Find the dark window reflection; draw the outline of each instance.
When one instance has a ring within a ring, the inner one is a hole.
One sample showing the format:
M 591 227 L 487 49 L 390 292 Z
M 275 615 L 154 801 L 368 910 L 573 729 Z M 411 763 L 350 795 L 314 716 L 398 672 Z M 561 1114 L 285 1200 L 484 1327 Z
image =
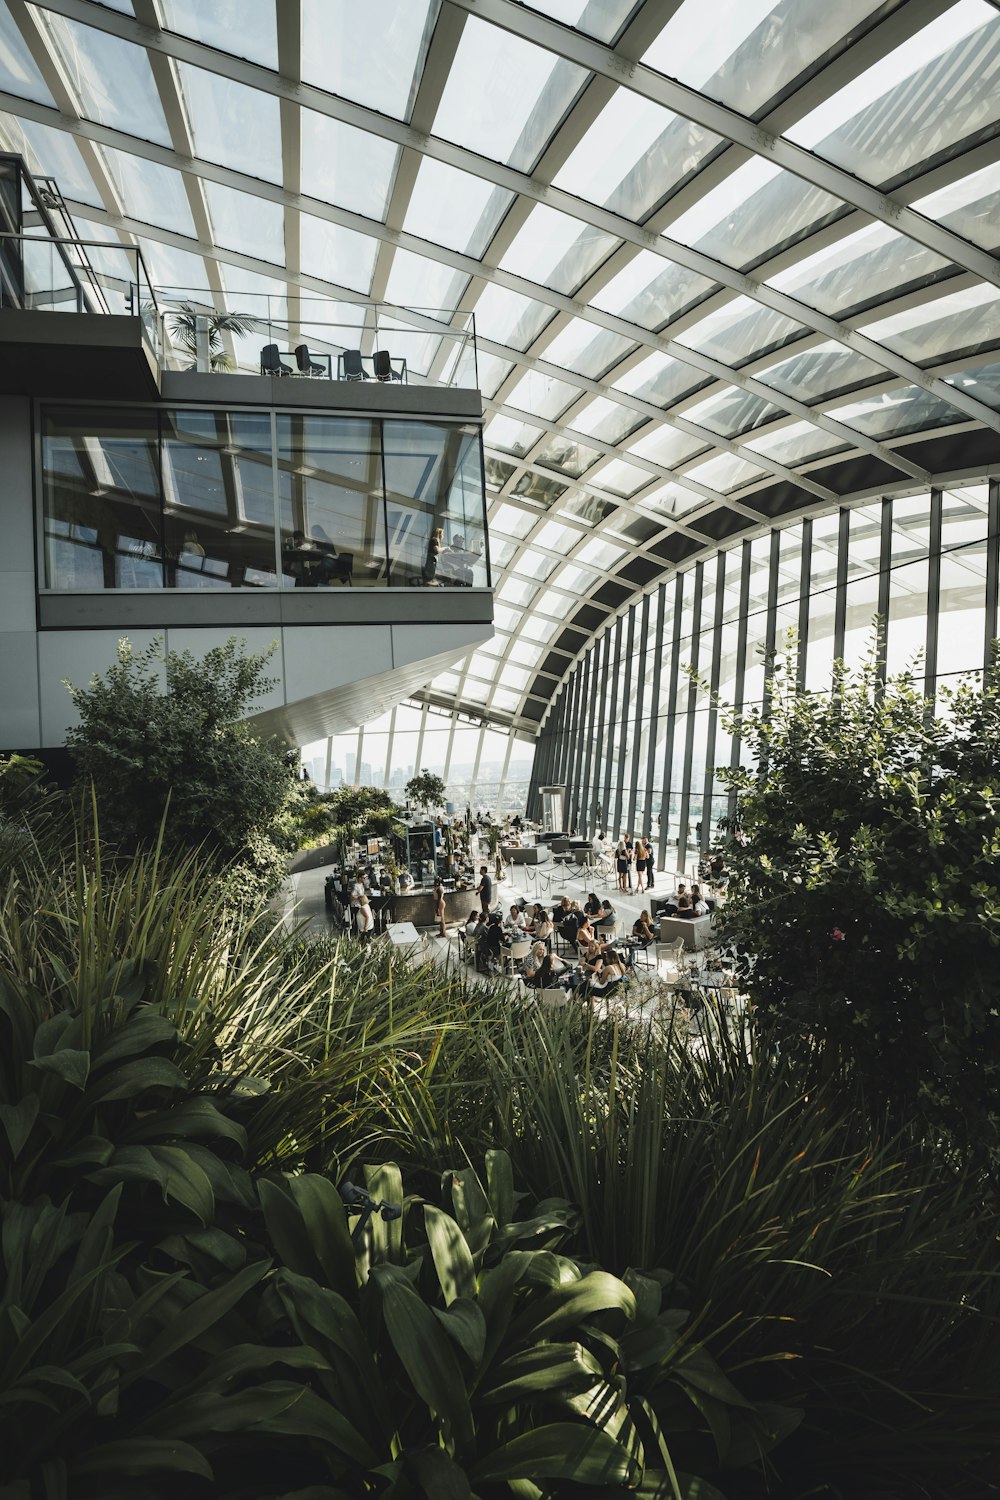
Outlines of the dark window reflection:
M 483 517 L 483 477 L 478 431 L 475 427 L 387 420 L 383 425 L 386 502 L 391 582 L 396 585 L 487 586 L 488 580 Z
M 44 523 L 44 574 L 46 587 L 58 589 L 157 589 L 163 587 L 162 545 L 157 460 L 157 420 L 155 412 L 119 410 L 115 411 L 59 410 L 48 413 L 42 447 Z
M 379 423 L 367 419 L 283 414 L 277 418 L 282 577 L 284 587 L 384 586 L 387 582 Z
M 269 414 L 175 411 L 163 414 L 163 483 L 168 582 L 176 588 L 219 589 L 244 586 L 276 587 L 273 489 Z

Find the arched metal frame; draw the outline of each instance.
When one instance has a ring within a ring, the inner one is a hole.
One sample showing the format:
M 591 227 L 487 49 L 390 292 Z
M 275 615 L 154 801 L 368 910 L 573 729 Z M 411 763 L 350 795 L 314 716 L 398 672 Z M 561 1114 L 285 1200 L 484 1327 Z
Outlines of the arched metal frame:
M 267 0 L 195 10 L 168 0 L 133 0 L 133 13 L 92 0 L 2 0 L 0 142 L 27 155 L 31 167 L 60 181 L 82 233 L 140 245 L 151 260 L 191 256 L 209 304 L 235 310 L 250 286 L 287 296 L 291 320 L 305 295 L 346 303 L 392 300 L 396 274 L 405 263 L 448 281 L 455 320 L 476 316 L 487 431 L 497 632 L 491 645 L 425 687 L 423 701 L 532 736 L 586 645 L 633 600 L 652 595 L 633 631 L 640 644 L 657 630 L 675 569 L 708 568 L 724 540 L 860 498 L 955 484 L 1000 462 L 1000 330 L 997 319 L 1000 158 L 1000 92 L 995 88 L 1000 17 L 984 0 L 856 0 L 841 9 L 815 0 L 776 0 L 696 89 L 693 56 L 704 28 L 701 0 L 536 0 L 399 0 L 373 7 L 391 51 L 403 15 L 423 26 L 409 90 L 395 97 L 360 82 L 373 57 L 368 9 L 319 0 Z M 515 75 L 474 81 L 488 108 L 542 80 L 515 150 L 476 138 L 445 107 L 476 36 L 483 55 L 510 57 Z M 380 205 L 348 202 L 348 168 L 334 160 L 320 193 L 303 168 L 310 128 L 357 130 L 393 155 Z M 612 110 L 663 125 L 648 150 L 625 131 L 620 184 L 598 194 L 579 162 Z M 456 211 L 474 183 L 486 194 L 481 218 L 460 235 L 447 214 L 432 230 L 421 217 L 420 175 L 428 166 L 451 175 Z M 769 237 L 742 248 L 738 208 L 761 219 L 767 187 L 742 197 L 745 171 L 769 174 L 791 205 L 802 192 L 817 204 L 801 221 L 766 215 Z M 543 212 L 576 224 L 577 238 L 553 268 L 524 255 L 525 235 Z M 871 260 L 836 257 L 866 232 L 921 270 L 869 288 Z M 318 20 L 339 31 L 340 93 L 320 86 L 306 43 Z M 337 258 L 309 254 L 307 227 L 350 236 L 367 271 L 352 279 Z M 237 193 L 251 225 L 277 215 L 282 253 L 222 222 Z M 619 800 L 652 759 L 641 747 L 630 766 L 616 765 L 603 800 Z M 647 702 L 674 682 L 671 665 L 663 682 L 620 672 L 621 687 Z M 840 267 L 824 295 L 804 274 L 823 255 Z M 495 297 L 521 298 L 528 317 L 501 322 L 488 309 Z M 245 146 L 266 113 L 275 135 L 258 161 Z M 831 101 L 843 101 L 833 134 L 808 130 Z M 697 211 L 721 194 L 724 208 L 707 239 Z M 215 92 L 228 103 L 210 120 L 203 99 Z M 631 199 L 624 189 L 647 173 L 654 181 Z
M 537 816 L 539 785 L 565 783 L 568 824 L 584 834 L 640 832 L 655 838 L 659 863 L 682 872 L 711 845 L 720 819 L 733 813 L 733 798 L 717 768 L 738 766 L 745 749 L 723 724 L 715 699 L 737 711 L 767 704 L 766 662 L 792 649 L 802 688 L 828 688 L 834 659 L 856 664 L 874 648 L 880 677 L 904 673 L 932 697 L 940 683 L 983 671 L 996 636 L 1000 549 L 1000 481 L 983 482 L 858 503 L 762 532 L 696 562 L 628 608 L 583 655 L 568 675 L 542 726 L 527 810 Z M 646 699 L 618 685 L 629 673 L 649 690 Z M 594 738 L 593 723 L 607 719 L 610 729 Z M 883 622 L 877 645 L 872 623 Z

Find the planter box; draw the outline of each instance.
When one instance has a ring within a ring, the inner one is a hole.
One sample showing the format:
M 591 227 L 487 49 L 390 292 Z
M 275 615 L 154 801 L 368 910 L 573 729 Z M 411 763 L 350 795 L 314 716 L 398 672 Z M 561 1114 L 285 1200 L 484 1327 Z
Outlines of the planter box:
M 664 916 L 660 918 L 659 939 L 660 943 L 670 943 L 680 937 L 684 939 L 685 949 L 700 951 L 709 945 L 711 939 L 712 919 L 711 914 L 690 919 Z

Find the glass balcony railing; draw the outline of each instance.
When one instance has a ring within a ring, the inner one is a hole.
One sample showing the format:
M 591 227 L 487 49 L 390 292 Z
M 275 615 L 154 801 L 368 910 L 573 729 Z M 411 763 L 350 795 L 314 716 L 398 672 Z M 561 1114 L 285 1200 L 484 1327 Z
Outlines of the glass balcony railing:
M 110 245 L 106 242 L 52 238 L 41 230 L 33 234 L 0 233 L 0 310 L 36 311 L 138 316 L 142 319 L 143 337 L 159 362 L 161 355 L 162 318 L 139 248 Z
M 220 310 L 212 293 L 206 289 L 156 287 L 156 299 L 162 322 L 163 365 L 168 369 L 356 382 L 368 381 L 473 388 L 478 387 L 474 314 L 435 309 L 403 309 L 392 305 L 335 301 L 328 298 L 249 293 L 227 296 L 228 310 Z

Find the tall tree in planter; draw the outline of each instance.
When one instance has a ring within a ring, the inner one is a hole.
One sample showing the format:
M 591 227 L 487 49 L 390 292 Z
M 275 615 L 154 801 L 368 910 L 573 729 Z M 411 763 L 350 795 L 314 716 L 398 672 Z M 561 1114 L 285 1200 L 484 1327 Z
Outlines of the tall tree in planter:
M 407 799 L 417 807 L 425 812 L 444 803 L 446 796 L 446 784 L 440 777 L 424 768 L 407 782 L 404 789 Z
M 67 684 L 81 720 L 66 736 L 80 787 L 94 789 L 103 833 L 126 853 L 157 841 L 162 825 L 167 843 L 178 848 L 201 846 L 224 862 L 238 861 L 249 880 L 274 884 L 284 865 L 271 834 L 294 789 L 283 745 L 258 739 L 243 720 L 271 684 L 265 673 L 270 652 L 248 653 L 234 636 L 198 660 L 189 652 L 163 652 L 158 641 L 138 653 L 125 638 L 119 644 L 117 661 L 101 676 L 95 674 L 87 688 Z
M 753 710 L 736 722 L 756 764 L 727 775 L 737 794 L 737 819 L 725 853 L 733 873 L 725 923 L 740 952 L 743 980 L 762 1030 L 784 1048 L 808 1047 L 815 1036 L 848 1061 L 873 1095 L 884 1096 L 902 1115 L 918 1110 L 975 1148 L 997 1149 L 1000 1108 L 1000 667 L 996 654 L 983 686 L 971 681 L 940 689 L 937 714 L 905 675 L 880 683 L 875 649 L 856 673 L 837 666 L 831 693 L 798 692 L 792 659 L 773 674 L 769 713 Z

